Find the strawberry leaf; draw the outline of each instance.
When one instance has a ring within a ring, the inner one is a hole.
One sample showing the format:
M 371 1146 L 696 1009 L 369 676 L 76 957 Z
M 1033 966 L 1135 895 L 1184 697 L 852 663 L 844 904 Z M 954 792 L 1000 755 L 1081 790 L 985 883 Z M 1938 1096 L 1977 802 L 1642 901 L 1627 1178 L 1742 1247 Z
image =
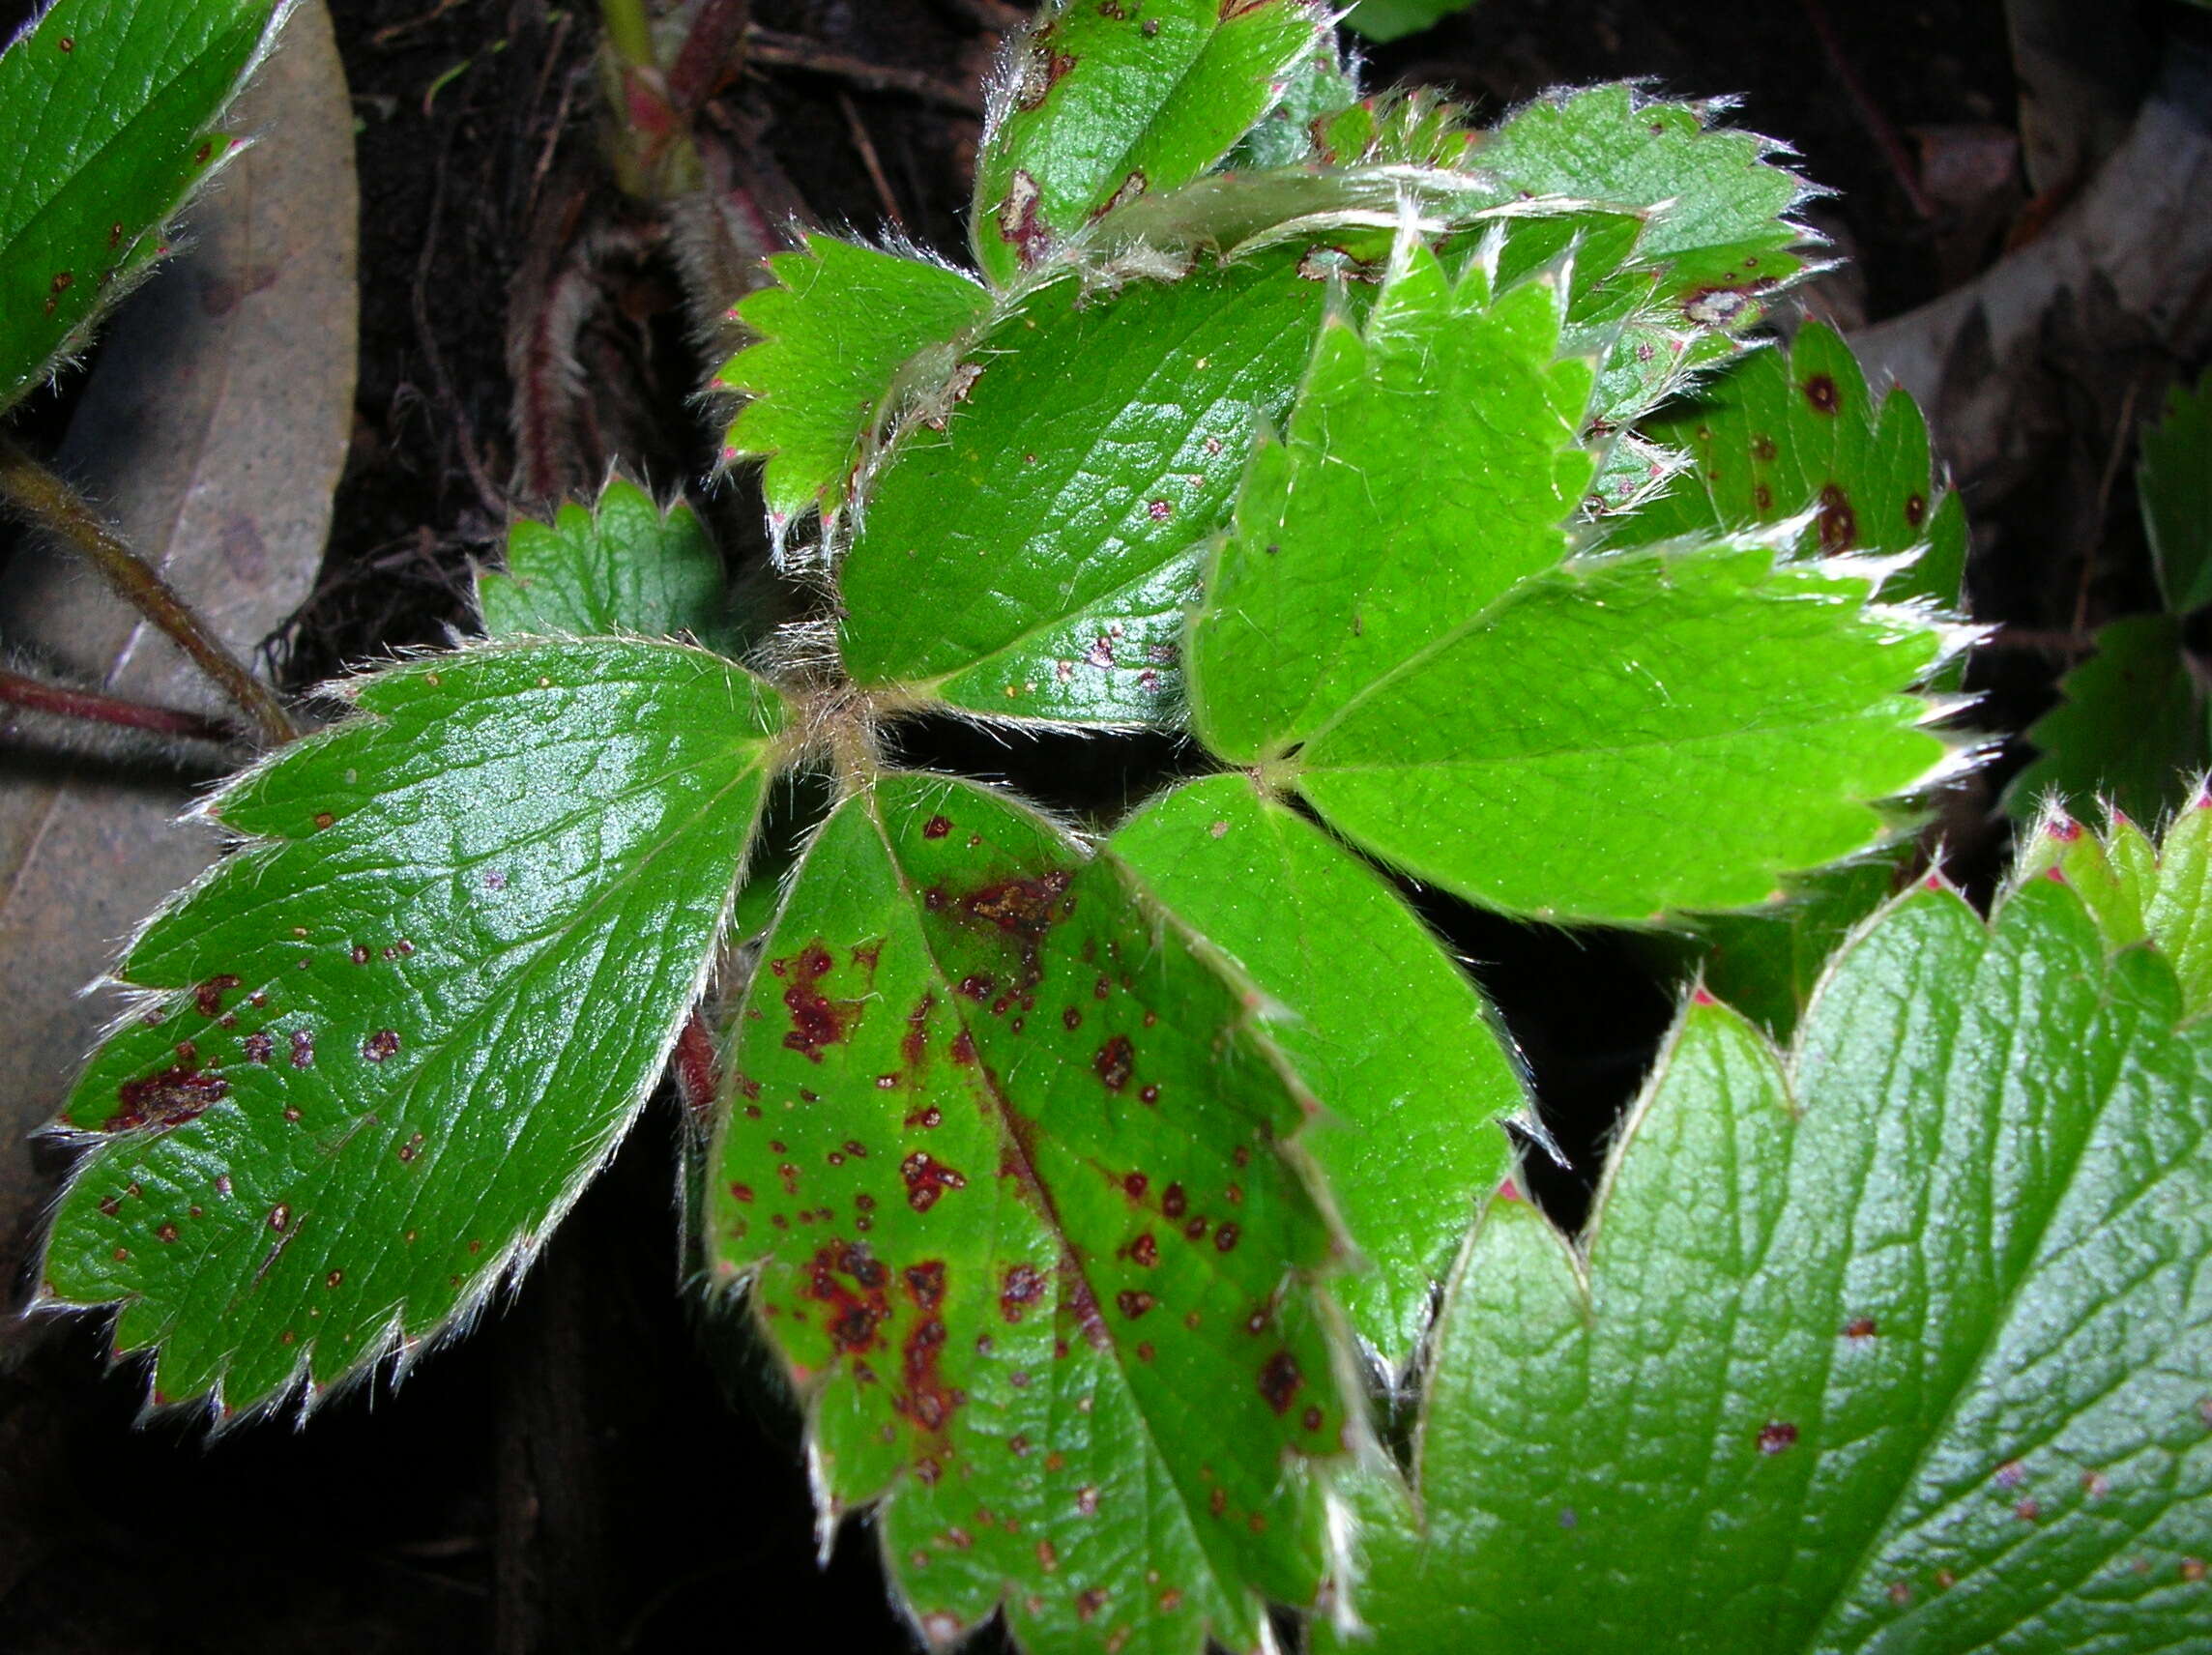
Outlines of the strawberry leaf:
M 1188 783 L 1150 804 L 1114 836 L 1108 849 L 1159 902 L 1198 934 L 1230 973 L 1270 1005 L 1264 1031 L 1313 1089 L 1323 1113 L 1302 1140 L 1324 1176 L 1364 1268 L 1333 1285 L 1357 1333 L 1393 1365 L 1409 1358 L 1429 1320 L 1434 1291 L 1465 1231 L 1470 1193 L 1493 1186 L 1507 1168 L 1510 1143 L 1492 1123 L 1528 1107 L 1528 1097 L 1510 1047 L 1491 1026 L 1480 993 L 1384 883 L 1293 811 L 1259 795 L 1243 775 Z
M 1472 262 L 1454 284 L 1419 246 L 1404 242 L 1363 332 L 1335 317 L 1324 331 L 1284 444 L 1259 450 L 1190 637 L 1195 729 L 1214 751 L 1295 788 L 1337 828 L 1385 859 L 1480 903 L 1549 916 L 1644 921 L 1672 909 L 1733 908 L 1766 901 L 1781 875 L 1872 849 L 1890 829 L 1866 802 L 1924 786 L 1944 755 L 1941 742 L 1913 727 L 1927 709 L 1903 693 L 1936 662 L 1937 637 L 1916 615 L 1871 606 L 1877 570 L 1782 560 L 1771 544 L 1685 544 L 1568 560 L 1565 522 L 1592 471 L 1574 435 L 1591 377 L 1585 363 L 1556 362 L 1562 294 L 1551 278 L 1528 280 L 1492 300 L 1487 264 Z
M 2189 1021 L 2173 972 L 2154 947 L 2109 954 L 2081 901 L 2060 883 L 2033 879 L 1987 924 L 1938 881 L 1889 908 L 1840 958 L 1786 1058 L 1732 1013 L 1701 996 L 1686 1008 L 1609 1168 L 1583 1254 L 1523 1202 L 1490 1204 L 1446 1299 L 1418 1440 L 1419 1529 L 1381 1483 L 1370 1491 L 1366 1586 L 1358 1602 L 1377 1654 L 1482 1647 L 1730 1651 L 1997 1648 L 2167 1650 L 2212 1640 L 2212 1600 L 2203 1591 L 2212 1326 L 2200 1276 L 2212 1240 L 2212 1023 Z
M 1176 712 L 1182 612 L 1196 590 L 1200 542 L 1222 526 L 1257 428 L 1281 413 L 1325 300 L 1326 284 L 1295 279 L 1282 253 L 1164 283 L 1132 282 L 1116 296 L 1087 295 L 1066 278 L 1029 294 L 975 342 L 959 376 L 965 392 L 941 430 L 911 427 L 877 479 L 841 576 L 844 660 L 860 684 L 891 685 L 991 716 L 1106 722 L 1171 721 Z
M 617 477 L 607 483 L 595 507 L 564 503 L 551 524 L 522 517 L 509 528 L 504 571 L 480 571 L 477 595 L 486 633 L 495 638 L 643 636 L 688 637 L 717 643 L 727 628 L 726 592 L 720 557 L 694 509 L 679 498 L 663 512 L 637 484 Z
M 1223 158 L 1279 99 L 1295 68 L 1321 40 L 1321 16 L 1301 0 L 1062 0 L 1010 50 L 1008 73 L 995 91 L 977 170 L 972 236 L 979 267 L 994 285 L 1004 286 L 1117 202 L 1183 185 Z
M 57 0 L 0 53 L 0 411 L 14 403 L 88 337 L 93 323 L 162 252 L 161 229 L 191 190 L 227 158 L 238 141 L 213 127 L 271 41 L 286 8 L 273 0 L 176 0 L 155 7 L 125 0 Z
M 1002 1605 L 1016 1637 L 1043 1647 L 1197 1653 L 1208 1635 L 1242 1651 L 1264 1642 L 1263 1598 L 1311 1604 L 1333 1567 L 1322 1522 L 1322 1477 L 1356 1431 L 1325 1307 L 1309 1285 L 1335 1246 L 1301 1168 L 1299 1100 L 1254 1038 L 1240 999 L 1106 861 L 1090 861 L 1042 819 L 982 788 L 934 778 L 891 774 L 844 801 L 808 849 L 738 1019 L 730 1097 L 707 1192 L 706 1235 L 718 1280 L 749 1280 L 753 1303 L 802 1399 L 825 1520 L 870 1500 L 905 1607 L 933 1645 L 951 1642 Z
M 936 347 L 946 350 L 989 311 L 990 298 L 972 278 L 941 266 L 820 235 L 807 235 L 800 250 L 773 255 L 766 261 L 777 283 L 751 294 L 731 315 L 760 337 L 725 362 L 713 383 L 749 398 L 726 431 L 723 461 L 766 457 L 761 486 L 778 540 L 791 521 L 818 507 L 830 514 L 840 508 L 866 441 L 877 429 L 902 387 L 900 369 Z
M 347 686 L 361 712 L 247 772 L 215 802 L 213 815 L 247 844 L 149 924 L 119 970 L 140 1006 L 94 1057 L 59 1125 L 95 1140 L 63 1195 L 44 1256 L 44 1298 L 67 1305 L 119 1304 L 118 1350 L 154 1349 L 156 1402 L 208 1395 L 224 1414 L 273 1402 L 305 1376 L 310 1399 L 395 1349 L 404 1356 L 455 1324 L 529 1257 L 637 1113 L 700 986 L 758 813 L 778 711 L 771 693 L 722 659 L 671 645 L 602 643 L 487 647 L 401 666 Z

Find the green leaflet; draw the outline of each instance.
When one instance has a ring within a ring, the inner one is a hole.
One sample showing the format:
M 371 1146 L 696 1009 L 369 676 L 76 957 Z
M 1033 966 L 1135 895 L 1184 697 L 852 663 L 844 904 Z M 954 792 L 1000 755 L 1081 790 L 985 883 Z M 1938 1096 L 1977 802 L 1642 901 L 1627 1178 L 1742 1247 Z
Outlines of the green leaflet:
M 498 640 L 530 637 L 689 636 L 717 644 L 727 628 L 727 601 L 721 559 L 694 509 L 679 499 L 664 513 L 642 488 L 623 478 L 610 479 L 594 508 L 564 503 L 551 525 L 523 517 L 509 527 L 505 570 L 479 572 L 478 600 L 486 633 Z
M 1926 547 L 1919 558 L 1886 582 L 1883 595 L 1893 601 L 1919 595 L 1946 608 L 1959 601 L 1966 540 L 1963 505 L 1934 476 L 1925 421 L 1908 394 L 1894 389 L 1877 406 L 1850 350 L 1834 331 L 1817 321 L 1801 328 L 1790 352 L 1772 349 L 1753 354 L 1684 408 L 1643 425 L 1645 438 L 1687 451 L 1692 465 L 1664 495 L 1640 506 L 1619 526 L 1615 537 L 1654 538 L 1775 525 L 1810 514 L 1800 545 L 1807 552 L 1896 555 Z
M 1770 290 L 1802 268 L 1789 250 L 1804 234 L 1785 217 L 1805 193 L 1799 178 L 1767 160 L 1776 146 L 1753 133 L 1707 128 L 1712 106 L 1644 100 L 1630 83 L 1611 83 L 1538 100 L 1498 127 L 1470 158 L 1472 164 L 1501 182 L 1507 189 L 1654 212 L 1639 256 L 1674 267 L 1686 320 L 1702 325 L 1737 320 L 1721 295 L 1746 297 Z
M 1371 1489 L 1363 1614 L 1377 1653 L 1508 1648 L 1644 1651 L 2174 1649 L 2212 1640 L 2212 1599 L 2200 1586 L 2212 1484 L 2212 1323 L 2200 1279 L 2212 1236 L 2212 1025 L 2184 1026 L 2174 974 L 2152 949 L 2108 955 L 2079 900 L 2040 878 L 2016 890 L 1991 926 L 1939 885 L 1890 907 L 1839 961 L 1785 1060 L 1735 1015 L 1701 998 L 1689 1006 L 1610 1167 L 1583 1259 L 1524 1203 L 1495 1201 L 1479 1222 L 1446 1302 L 1417 1446 L 1423 1533 L 1381 1486 Z
M 894 773 L 842 803 L 808 849 L 738 1020 L 729 1108 L 713 1152 L 705 1223 L 717 1279 L 742 1280 L 802 1399 L 826 1515 L 876 1500 L 886 1560 L 915 1619 L 933 1646 L 950 1643 L 1002 1604 L 1017 1637 L 1041 1648 L 1197 1653 L 1208 1634 L 1237 1651 L 1262 1645 L 1262 1597 L 1310 1604 L 1330 1575 L 1318 1475 L 1357 1437 L 1324 1308 L 1308 1284 L 1334 1245 L 1291 1144 L 1303 1108 L 1251 1035 L 1239 998 L 1106 861 L 1089 861 L 1041 818 L 974 784 Z
M 990 716 L 1118 722 L 1173 722 L 1179 684 L 1179 653 L 1184 608 L 1196 590 L 1200 542 L 1222 526 L 1257 428 L 1281 414 L 1326 299 L 1326 284 L 1294 278 L 1288 252 L 1086 299 L 1078 282 L 1065 278 L 1029 294 L 975 342 L 961 374 L 966 395 L 940 431 L 917 425 L 907 433 L 877 479 L 841 576 L 845 665 L 862 685 L 896 684 Z
M 1453 284 L 1425 247 L 1402 238 L 1389 279 L 1362 328 L 1332 314 L 1322 331 L 1284 441 L 1262 443 L 1248 470 L 1235 518 L 1190 628 L 1190 692 L 1195 729 L 1213 751 L 1238 764 L 1279 756 L 1517 580 L 1557 563 L 1568 547 L 1563 525 L 1587 483 L 1591 466 L 1574 441 L 1591 382 L 1586 363 L 1555 362 L 1561 298 L 1553 283 L 1529 281 L 1492 302 L 1487 269 L 1476 262 Z
M 977 168 L 971 236 L 979 267 L 994 286 L 1004 286 L 1117 201 L 1183 185 L 1218 161 L 1277 101 L 1293 69 L 1322 38 L 1320 16 L 1300 0 L 1061 0 L 1012 51 L 1011 71 L 996 90 Z
M 153 1381 L 157 1403 L 211 1394 L 224 1413 L 275 1401 L 304 1373 L 310 1396 L 450 1327 L 528 1257 L 635 1116 L 699 987 L 758 813 L 779 707 L 771 692 L 722 659 L 673 645 L 601 643 L 486 647 L 398 667 L 348 686 L 361 713 L 247 771 L 212 808 L 247 845 L 157 917 L 131 947 L 119 975 L 148 996 L 90 1062 L 60 1124 L 100 1138 L 64 1194 L 44 1256 L 43 1298 L 75 1306 L 120 1302 L 116 1349 L 160 1348 Z
M 898 369 L 934 346 L 949 347 L 990 310 L 990 296 L 970 277 L 938 265 L 819 235 L 807 235 L 800 250 L 774 255 L 765 261 L 779 284 L 762 289 L 736 305 L 731 317 L 761 337 L 727 360 L 713 383 L 750 398 L 727 429 L 723 462 L 766 456 L 762 487 L 778 542 L 789 522 L 817 507 L 833 514 L 845 499 L 851 473 L 898 387 Z
M 1471 1200 L 1505 1173 L 1510 1142 L 1493 1123 L 1525 1108 L 1529 1101 L 1509 1045 L 1490 1025 L 1481 994 L 1384 883 L 1287 807 L 1262 798 L 1243 775 L 1192 782 L 1156 799 L 1116 833 L 1107 850 L 1269 1006 L 1263 1030 L 1313 1089 L 1322 1114 L 1302 1140 L 1324 1176 L 1364 1268 L 1333 1284 L 1356 1332 L 1393 1366 L 1409 1359 L 1430 1319 L 1433 1292 L 1464 1232 Z
M 272 38 L 285 9 L 275 0 L 167 0 L 158 7 L 130 0 L 59 0 L 0 55 L 0 410 L 13 404 L 71 351 L 82 345 L 95 319 L 158 256 L 162 226 L 193 188 L 221 162 L 238 141 L 211 129 Z
M 2212 371 L 2192 391 L 2179 385 L 2169 390 L 2162 421 L 2143 428 L 2138 479 L 2139 498 L 2160 585 L 2169 610 L 2178 614 L 2212 602 Z
M 1915 725 L 1926 706 L 1902 692 L 1936 662 L 1937 639 L 1912 616 L 1870 607 L 1873 577 L 1853 568 L 1778 562 L 1773 549 L 1751 542 L 1582 559 L 1528 581 L 1316 733 L 1296 757 L 1295 786 L 1339 829 L 1387 860 L 1484 904 L 1546 917 L 1650 921 L 1670 911 L 1749 907 L 1773 899 L 1782 874 L 1840 859 L 1883 842 L 1890 828 L 1868 802 L 1923 788 L 1945 761 L 1945 744 Z
M 2183 798 L 2191 773 L 2203 768 L 2208 759 L 2206 710 L 2182 652 L 2182 621 L 2171 614 L 2152 614 L 2114 621 L 2096 632 L 2096 652 L 2066 675 L 2060 685 L 2061 702 L 2028 729 L 2027 738 L 2040 755 L 2014 778 L 2006 793 L 2006 805 L 2016 815 L 2031 814 L 2051 796 L 2077 811 L 2086 811 L 2099 797 L 2111 798 L 2130 816 L 2151 823 Z

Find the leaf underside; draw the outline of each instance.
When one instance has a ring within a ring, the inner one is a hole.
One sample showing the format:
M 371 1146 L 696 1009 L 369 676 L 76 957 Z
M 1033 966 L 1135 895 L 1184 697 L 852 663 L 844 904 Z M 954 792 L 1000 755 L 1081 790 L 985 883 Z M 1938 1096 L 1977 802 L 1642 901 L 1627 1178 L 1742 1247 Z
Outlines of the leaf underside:
M 2200 1585 L 2212 1492 L 2212 1311 L 2200 1276 L 2211 1236 L 2212 1024 L 2187 1023 L 2175 973 L 2152 947 L 2110 953 L 2073 891 L 2035 877 L 1987 925 L 1948 888 L 1920 890 L 1888 909 L 1835 965 L 1787 1059 L 1731 1011 L 1703 999 L 1688 1007 L 1614 1158 L 1583 1259 L 1527 1204 L 1497 1200 L 1485 1210 L 1447 1297 L 1419 1436 L 1421 1531 L 1382 1483 L 1371 1488 L 1363 1614 L 1378 1653 L 1499 1647 L 1603 1650 L 2174 1649 L 2212 1638 L 2212 1600 Z
M 1090 861 L 1029 811 L 973 784 L 890 773 L 838 808 L 808 850 L 737 1021 L 729 1098 L 706 1195 L 706 1234 L 719 1279 L 750 1279 L 752 1303 L 804 1400 L 820 1495 L 832 1514 L 876 1499 L 887 1565 L 930 1641 L 947 1643 L 1003 1605 L 1016 1635 L 1053 1648 L 1196 1651 L 1208 1634 L 1237 1650 L 1259 1646 L 1263 1599 L 1309 1604 L 1328 1572 L 1318 1479 L 1353 1435 L 1326 1313 L 1309 1283 L 1335 1248 L 1291 1144 L 1304 1111 L 1254 1038 L 1238 997 L 1106 861 Z
M 126 0 L 59 0 L 0 55 L 0 411 L 15 403 L 85 337 L 95 318 L 160 251 L 161 228 L 195 185 L 222 161 L 237 141 L 212 130 L 272 30 L 280 8 L 271 0 L 173 0 L 156 7 Z
M 63 1195 L 44 1256 L 44 1297 L 72 1306 L 120 1303 L 116 1349 L 160 1348 L 153 1379 L 157 1403 L 211 1394 L 226 1413 L 271 1402 L 303 1375 L 315 1392 L 448 1327 L 530 1252 L 635 1116 L 696 993 L 757 815 L 777 711 L 771 693 L 720 658 L 674 646 L 607 643 L 483 647 L 390 670 L 349 688 L 361 711 L 234 782 L 214 814 L 248 843 L 152 922 L 119 971 L 143 1002 L 90 1061 L 60 1124 L 98 1139 Z

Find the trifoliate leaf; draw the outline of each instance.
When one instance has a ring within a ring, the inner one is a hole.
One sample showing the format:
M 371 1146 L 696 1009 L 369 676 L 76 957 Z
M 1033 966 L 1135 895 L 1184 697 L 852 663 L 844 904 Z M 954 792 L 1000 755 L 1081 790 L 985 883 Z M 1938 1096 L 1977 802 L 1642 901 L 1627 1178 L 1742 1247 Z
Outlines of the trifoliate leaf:
M 527 1259 L 634 1118 L 700 985 L 751 834 L 780 711 L 768 690 L 717 656 L 666 644 L 492 646 L 400 666 L 348 687 L 361 712 L 246 773 L 212 807 L 247 844 L 151 922 L 119 970 L 143 1001 L 92 1060 L 60 1124 L 97 1139 L 63 1196 L 44 1256 L 44 1299 L 69 1305 L 121 1304 L 114 1343 L 122 1352 L 159 1347 L 152 1382 L 158 1403 L 210 1394 L 223 1412 L 269 1403 L 304 1375 L 311 1397 L 394 1349 L 404 1355 L 454 1324 Z
M 972 237 L 979 267 L 994 285 L 1004 286 L 1117 202 L 1183 185 L 1223 158 L 1283 94 L 1284 85 L 1321 40 L 1321 15 L 1299 0 L 1061 0 L 1012 50 L 1010 73 L 996 91 L 977 169 Z
M 1236 763 L 1253 764 L 1288 750 L 1524 577 L 1557 564 L 1568 548 L 1564 525 L 1589 481 L 1590 460 L 1574 442 L 1591 381 L 1586 363 L 1556 362 L 1561 296 L 1551 283 L 1528 282 L 1493 303 L 1485 268 L 1471 264 L 1455 285 L 1418 244 L 1403 240 L 1392 276 L 1362 329 L 1336 315 L 1322 330 L 1285 441 L 1265 443 L 1255 455 L 1190 637 L 1192 709 L 1196 729 L 1211 750 Z
M 63 357 L 83 344 L 92 323 L 161 252 L 161 227 L 198 183 L 222 162 L 239 140 L 212 130 L 254 63 L 269 45 L 287 7 L 275 0 L 167 0 L 157 6 L 127 0 L 57 0 L 0 53 L 0 410 L 12 405 Z
M 2178 614 L 2212 602 L 2212 372 L 2192 391 L 2179 385 L 2169 391 L 2162 421 L 2143 428 L 2138 479 L 2139 498 L 2159 581 L 2168 608 Z
M 938 346 L 946 350 L 989 311 L 990 296 L 970 277 L 941 266 L 820 235 L 807 235 L 800 250 L 773 255 L 766 261 L 778 283 L 748 296 L 731 314 L 760 338 L 729 359 L 715 376 L 715 386 L 749 397 L 724 436 L 723 461 L 767 457 L 761 485 L 775 533 L 815 507 L 833 513 L 841 505 L 863 445 L 895 396 L 901 367 Z
M 1033 292 L 977 340 L 957 376 L 964 392 L 941 430 L 912 427 L 879 474 L 841 576 L 845 663 L 861 684 L 896 684 L 990 716 L 1122 722 L 1171 719 L 1179 688 L 1179 654 L 1183 613 L 1197 587 L 1199 544 L 1222 526 L 1257 429 L 1281 414 L 1326 299 L 1326 283 L 1295 279 L 1287 251 L 1167 283 L 1132 282 L 1116 295 L 1086 296 L 1073 278 Z
M 1481 903 L 1550 915 L 1644 921 L 1668 909 L 1744 907 L 1769 898 L 1782 875 L 1873 848 L 1888 830 L 1868 801 L 1921 786 L 1943 755 L 1940 742 L 1913 727 L 1926 708 L 1904 694 L 1936 661 L 1936 634 L 1910 613 L 1869 609 L 1877 569 L 1789 562 L 1759 541 L 1562 561 L 1566 519 L 1587 485 L 1591 463 L 1574 439 L 1589 368 L 1554 360 L 1561 304 L 1555 284 L 1530 280 L 1492 301 L 1479 260 L 1453 286 L 1425 249 L 1405 244 L 1362 332 L 1335 317 L 1324 328 L 1284 444 L 1260 448 L 1191 633 L 1191 698 L 1197 734 L 1225 759 L 1273 769 L 1340 829 L 1385 859 Z
M 509 532 L 505 569 L 479 571 L 478 605 L 487 633 L 498 639 L 532 637 L 688 636 L 711 643 L 718 642 L 727 623 L 725 579 L 719 555 L 693 508 L 679 498 L 664 513 L 639 485 L 618 477 L 610 480 L 594 508 L 564 503 L 552 523 L 518 518 Z
M 1244 775 L 1188 783 L 1150 804 L 1109 841 L 1109 852 L 1267 1003 L 1263 1031 L 1311 1088 L 1323 1113 L 1301 1141 L 1319 1165 L 1364 1268 L 1333 1284 L 1358 1334 L 1393 1365 L 1409 1358 L 1429 1321 L 1434 1292 L 1465 1230 L 1472 1193 L 1492 1187 L 1505 1170 L 1511 1147 L 1497 1121 L 1528 1106 L 1522 1077 L 1472 982 L 1385 884 L 1293 811 L 1259 795 Z
M 746 1281 L 765 1331 L 785 1358 L 807 1414 L 810 1457 L 826 1519 L 873 1500 L 886 1561 L 907 1610 L 932 1646 L 949 1645 L 1001 1606 L 1018 1640 L 1038 1648 L 1196 1655 L 1208 1636 L 1240 1652 L 1265 1646 L 1263 1598 L 1308 1605 L 1332 1575 L 1320 1479 L 1356 1430 L 1326 1314 L 1309 1282 L 1334 1246 L 1299 1166 L 1300 1102 L 1253 1036 L 1241 999 L 1107 861 L 1091 861 L 1043 820 L 983 788 L 936 778 L 890 774 L 844 802 L 809 848 L 741 1012 L 705 1214 L 716 1278 Z
M 2047 798 L 2055 797 L 2077 813 L 2086 813 L 2098 798 L 2110 798 L 2136 819 L 2153 823 L 2183 798 L 2192 778 L 2210 759 L 2204 700 L 2182 653 L 2182 621 L 2169 614 L 2126 617 L 2097 630 L 2095 652 L 2060 681 L 2060 703 L 2029 728 L 2027 739 L 2040 754 L 2009 786 L 2006 806 L 2017 816 L 2032 815 Z
M 1524 1202 L 1495 1201 L 1481 1219 L 1446 1301 L 1418 1437 L 1419 1529 L 1381 1489 L 1373 1492 L 1361 1612 L 1374 1638 L 1337 1646 L 1384 1654 L 1499 1648 L 1590 1651 L 2172 1650 L 2212 1640 L 2212 1597 L 2202 1585 L 2212 1516 L 2212 1314 L 2201 1284 L 2212 1233 L 2212 1024 L 2186 1025 L 2173 973 L 2150 948 L 2108 956 L 2081 904 L 2058 883 L 2034 880 L 1988 925 L 1948 889 L 1922 890 L 1888 910 L 1837 963 L 1786 1059 L 1718 1003 L 1690 1004 L 1618 1146 L 1582 1256 Z
M 1891 600 L 1922 595 L 1944 607 L 1958 603 L 1965 551 L 1964 508 L 1934 473 L 1925 421 L 1907 393 L 1894 388 L 1877 406 L 1848 347 L 1832 329 L 1816 322 L 1801 327 L 1791 351 L 1765 350 L 1748 356 L 1687 405 L 1642 426 L 1646 439 L 1686 451 L 1692 463 L 1663 495 L 1638 506 L 1616 537 L 1641 539 L 1764 527 L 1807 516 L 1801 546 L 1808 554 L 1854 552 L 1889 556 L 1926 547 L 1917 561 L 1897 572 L 1883 590 Z

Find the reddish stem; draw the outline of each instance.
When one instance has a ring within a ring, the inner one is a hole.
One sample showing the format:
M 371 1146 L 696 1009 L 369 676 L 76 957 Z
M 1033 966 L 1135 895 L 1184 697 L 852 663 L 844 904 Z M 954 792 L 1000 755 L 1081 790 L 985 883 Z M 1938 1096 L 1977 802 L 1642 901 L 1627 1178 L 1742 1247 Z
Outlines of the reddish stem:
M 142 731 L 223 742 L 237 740 L 236 733 L 215 721 L 195 713 L 145 704 L 98 692 L 65 688 L 0 668 L 0 704 Z
M 1801 0 L 1801 5 L 1837 77 L 1862 122 L 1881 151 L 1914 213 L 1923 219 L 1934 219 L 1936 211 L 1920 186 L 1917 168 L 1893 124 L 1874 99 L 1845 53 L 1821 0 Z
M 695 1009 L 685 1022 L 678 1037 L 670 1064 L 681 1095 L 694 1122 L 704 1130 L 710 1123 L 718 1089 L 713 1048 L 701 1015 Z
M 705 103 L 737 77 L 742 63 L 742 49 L 748 22 L 749 0 L 704 0 L 667 73 L 667 90 L 671 105 L 685 117 L 696 113 Z

